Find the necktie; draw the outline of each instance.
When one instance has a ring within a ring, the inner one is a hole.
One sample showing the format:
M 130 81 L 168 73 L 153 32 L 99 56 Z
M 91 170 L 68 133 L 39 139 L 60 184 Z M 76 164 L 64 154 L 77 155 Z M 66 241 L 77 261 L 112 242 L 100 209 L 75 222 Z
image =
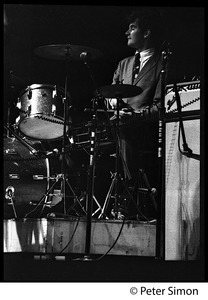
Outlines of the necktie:
M 135 58 L 133 70 L 133 81 L 136 77 L 137 78 L 139 72 L 140 66 L 140 54 L 139 52 L 135 54 Z

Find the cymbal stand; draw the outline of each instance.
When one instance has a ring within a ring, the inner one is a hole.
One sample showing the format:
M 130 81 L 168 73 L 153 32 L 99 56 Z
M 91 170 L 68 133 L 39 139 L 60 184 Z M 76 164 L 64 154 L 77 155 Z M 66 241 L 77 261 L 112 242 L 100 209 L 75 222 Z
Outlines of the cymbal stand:
M 95 81 L 88 63 L 88 59 L 89 57 L 87 52 L 84 52 L 80 54 L 80 58 L 81 58 L 88 69 L 91 78 L 95 88 L 96 93 L 96 97 L 94 102 L 93 113 L 91 128 L 91 132 L 90 141 L 91 145 L 90 154 L 90 162 L 88 171 L 87 194 L 87 218 L 86 233 L 85 254 L 83 258 L 79 258 L 74 260 L 88 261 L 92 261 L 93 260 L 90 256 L 91 232 L 92 214 L 92 208 L 94 189 L 94 184 L 95 164 L 95 160 L 97 152 L 97 145 L 96 141 L 97 137 L 96 133 L 97 121 L 96 116 L 97 112 L 97 108 L 98 102 L 99 100 L 103 101 L 104 97 L 102 96 L 100 91 Z M 104 104 L 104 111 L 105 111 L 110 128 L 112 128 L 109 116 L 106 108 Z M 115 141 L 117 144 L 118 140 L 116 137 Z M 119 110 L 118 109 L 117 114 L 119 114 Z M 119 152 L 119 148 L 118 146 L 118 150 Z
M 87 183 L 86 205 L 87 213 L 86 233 L 85 248 L 85 252 L 84 257 L 75 259 L 75 260 L 86 261 L 91 261 L 93 260 L 90 256 L 91 237 L 92 217 L 92 210 L 94 195 L 94 186 L 95 168 L 95 164 L 97 153 L 97 134 L 96 130 L 97 124 L 97 102 L 93 102 L 93 114 L 90 129 L 90 146 L 91 144 L 90 151 L 90 161 L 88 170 Z M 97 93 L 98 94 L 99 94 L 99 90 L 98 90 L 88 62 L 88 55 L 87 51 L 80 54 L 81 61 L 82 59 L 84 63 L 86 67 L 87 67 L 93 83 L 95 86 Z
M 70 44 L 67 44 L 65 48 L 65 94 L 63 99 L 64 109 L 64 123 L 63 130 L 62 149 L 62 160 L 61 169 L 62 173 L 59 178 L 60 180 L 61 178 L 61 194 L 63 194 L 64 214 L 66 214 L 67 213 L 66 208 L 66 183 L 67 183 L 75 198 L 75 201 L 77 201 L 82 209 L 83 209 L 81 203 L 79 199 L 75 194 L 75 193 L 69 183 L 68 178 L 66 178 L 65 162 L 66 152 L 66 142 L 67 126 L 69 103 L 69 98 L 71 101 L 71 97 L 68 91 L 68 79 L 67 75 L 68 71 L 68 64 L 70 57 L 70 52 L 71 48 Z
M 69 50 L 69 48 L 67 48 L 66 56 L 66 60 L 65 79 L 65 95 L 63 99 L 64 109 L 64 123 L 63 130 L 62 149 L 62 162 L 61 166 L 62 174 L 61 191 L 63 192 L 64 212 L 65 215 L 66 213 L 66 183 L 65 164 L 65 157 L 66 151 L 65 147 L 66 141 L 66 123 L 68 119 L 68 107 L 67 86 L 67 73 Z
M 68 91 L 67 92 L 68 88 L 67 84 L 68 82 L 67 74 L 68 68 L 68 64 L 70 57 L 70 52 L 71 48 L 70 44 L 67 44 L 65 48 L 65 84 L 64 88 L 65 92 L 63 100 L 64 108 L 64 123 L 63 130 L 62 149 L 61 153 L 62 157 L 61 170 L 62 173 L 57 175 L 53 184 L 46 192 L 40 200 L 39 203 L 41 203 L 45 196 L 48 196 L 50 191 L 52 190 L 59 181 L 61 181 L 61 191 L 60 196 L 62 197 L 64 209 L 64 215 L 66 215 L 69 211 L 73 210 L 73 205 L 72 203 L 72 207 L 67 210 L 66 209 L 66 184 L 67 184 L 71 191 L 74 197 L 75 203 L 77 201 L 84 213 L 86 213 L 81 203 L 79 198 L 76 195 L 71 185 L 70 184 L 66 175 L 65 163 L 66 149 L 66 140 L 68 120 L 69 98 L 71 101 L 71 97 Z
M 119 112 L 120 104 L 122 100 L 121 95 L 118 94 L 116 98 L 117 99 L 116 114 L 116 126 L 111 127 L 113 130 L 113 134 L 116 144 L 116 155 L 115 172 L 113 175 L 112 181 L 109 190 L 105 199 L 103 207 L 101 213 L 98 217 L 99 219 L 102 218 L 106 218 L 106 211 L 111 195 L 113 191 L 113 188 L 115 188 L 114 198 L 115 200 L 114 205 L 115 219 L 119 219 L 119 211 L 118 207 L 119 193 L 118 189 L 119 185 L 119 181 L 122 183 L 131 200 L 132 200 L 136 207 L 138 210 L 138 208 L 135 201 L 134 200 L 132 195 L 128 189 L 123 179 L 120 174 L 119 165 L 119 158 L 121 158 L 123 164 L 124 170 L 129 180 L 131 179 L 131 176 L 127 165 L 125 159 L 124 161 L 123 155 L 120 148 L 119 137 L 118 131 L 119 129 L 119 120 L 120 120 L 119 116 Z

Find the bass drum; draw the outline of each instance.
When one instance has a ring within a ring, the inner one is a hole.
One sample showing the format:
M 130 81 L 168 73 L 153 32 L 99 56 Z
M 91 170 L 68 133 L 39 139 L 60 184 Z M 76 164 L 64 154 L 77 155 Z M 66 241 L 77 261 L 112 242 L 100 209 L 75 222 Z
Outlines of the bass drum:
M 17 217 L 22 217 L 20 207 L 35 202 L 37 203 L 45 194 L 50 185 L 50 172 L 51 174 L 50 166 L 48 158 L 37 157 L 32 154 L 27 147 L 15 138 L 6 137 L 8 138 L 4 138 L 4 183 L 5 205 L 8 204 L 7 190 L 12 188 L 13 192 L 13 198 L 14 206 L 19 210 L 20 214 L 17 213 Z M 35 142 L 27 141 L 33 148 L 37 150 L 42 150 L 41 142 Z M 45 196 L 44 202 L 47 200 Z
M 64 107 L 63 102 L 64 92 L 63 88 L 47 84 L 33 84 L 22 91 L 21 91 L 18 99 L 17 106 L 20 112 L 20 116 L 16 120 L 20 133 L 29 138 L 35 140 L 40 140 L 45 141 L 58 139 L 63 136 L 64 124 Z M 66 131 L 68 130 L 70 122 L 71 121 L 67 120 L 68 124 L 66 124 Z

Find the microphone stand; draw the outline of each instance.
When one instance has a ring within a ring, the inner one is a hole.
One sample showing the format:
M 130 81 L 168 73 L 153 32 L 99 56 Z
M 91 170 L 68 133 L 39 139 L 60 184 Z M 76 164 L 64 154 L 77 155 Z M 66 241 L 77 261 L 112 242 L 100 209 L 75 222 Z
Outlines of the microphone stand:
M 166 65 L 168 57 L 170 53 L 168 49 L 167 51 L 162 51 L 162 60 L 163 66 L 160 74 L 161 86 L 161 105 L 159 109 L 159 121 L 158 144 L 158 158 L 159 162 L 158 183 L 159 194 L 160 198 L 158 202 L 157 227 L 156 225 L 156 258 L 159 259 L 164 258 L 165 250 L 165 223 L 164 225 L 165 219 L 165 128 L 165 123 L 164 119 L 165 113 L 165 87 L 166 69 Z
M 64 122 L 63 131 L 62 150 L 62 165 L 61 163 L 62 177 L 63 179 L 61 185 L 61 193 L 63 194 L 64 210 L 64 214 L 66 214 L 66 185 L 65 158 L 66 150 L 65 152 L 66 136 L 66 123 L 68 119 L 68 105 L 67 88 L 67 84 L 68 78 L 67 80 L 68 63 L 69 51 L 69 47 L 66 46 L 66 52 L 65 59 L 66 57 L 65 64 L 65 94 L 63 99 L 64 109 Z
M 71 101 L 71 98 L 68 91 L 68 95 L 67 96 L 68 85 L 67 87 L 68 80 L 67 76 L 68 70 L 68 64 L 70 56 L 70 52 L 71 48 L 70 44 L 67 44 L 65 48 L 65 94 L 63 99 L 64 107 L 64 123 L 63 130 L 62 151 L 62 162 L 61 166 L 62 174 L 57 176 L 57 182 L 60 178 L 61 180 L 61 194 L 63 195 L 64 211 L 64 215 L 65 215 L 73 208 L 73 204 L 66 212 L 66 183 L 67 183 L 75 199 L 78 203 L 85 214 L 85 212 L 83 208 L 79 199 L 75 193 L 71 185 L 70 184 L 66 175 L 65 165 L 66 147 L 66 143 L 67 125 L 69 104 L 68 103 L 69 97 Z
M 88 172 L 87 195 L 87 218 L 86 233 L 85 254 L 83 258 L 78 258 L 74 260 L 88 261 L 92 261 L 93 260 L 90 256 L 91 234 L 92 211 L 93 196 L 94 190 L 94 181 L 95 167 L 96 145 L 97 147 L 96 140 L 96 131 L 97 121 L 96 116 L 97 110 L 98 100 L 101 100 L 103 104 L 104 109 L 110 128 L 112 128 L 110 119 L 106 108 L 104 104 L 104 98 L 101 93 L 95 81 L 88 63 L 89 55 L 87 52 L 84 52 L 80 54 L 80 58 L 81 58 L 88 69 L 91 78 L 97 95 L 96 99 L 94 102 L 92 122 L 91 129 L 91 137 L 90 144 L 91 142 L 90 157 L 90 163 Z M 118 160 L 119 146 L 118 141 L 118 137 L 115 133 L 114 135 L 117 147 L 116 146 L 117 150 L 116 156 Z M 119 107 L 117 110 L 118 123 L 117 124 L 119 123 Z M 128 168 L 127 167 L 127 173 L 130 178 L 130 174 Z
M 87 208 L 86 206 L 87 212 L 86 234 L 85 243 L 85 252 L 84 257 L 75 259 L 73 260 L 88 261 L 93 261 L 93 260 L 90 256 L 91 236 L 92 214 L 93 199 L 94 193 L 94 186 L 95 164 L 97 148 L 96 139 L 97 136 L 96 131 L 97 121 L 96 117 L 97 111 L 97 102 L 94 102 L 93 109 L 93 113 L 91 125 L 90 146 L 91 144 L 90 153 L 90 162 L 88 170 L 87 187 L 86 202 Z M 88 62 L 88 52 L 84 52 L 80 54 L 80 57 L 83 61 L 85 65 L 88 69 L 90 75 L 97 92 L 98 97 L 100 97 L 100 93 L 97 87 L 90 68 Z

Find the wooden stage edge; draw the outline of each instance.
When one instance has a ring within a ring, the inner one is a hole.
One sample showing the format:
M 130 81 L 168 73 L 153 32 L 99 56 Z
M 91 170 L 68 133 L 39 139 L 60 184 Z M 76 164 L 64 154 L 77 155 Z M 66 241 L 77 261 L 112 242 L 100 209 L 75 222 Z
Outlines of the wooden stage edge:
M 86 227 L 87 223 L 85 218 L 70 217 L 66 219 L 57 218 L 53 219 L 40 218 L 8 219 L 4 219 L 4 253 L 20 252 L 42 254 L 59 254 L 78 253 L 85 254 L 86 232 Z M 108 220 L 92 219 L 91 227 L 90 254 L 103 254 L 107 253 L 111 255 L 140 256 L 155 256 L 156 240 L 156 225 L 151 223 L 142 223 L 138 221 L 123 220 Z M 118 237 L 117 243 L 115 242 Z

